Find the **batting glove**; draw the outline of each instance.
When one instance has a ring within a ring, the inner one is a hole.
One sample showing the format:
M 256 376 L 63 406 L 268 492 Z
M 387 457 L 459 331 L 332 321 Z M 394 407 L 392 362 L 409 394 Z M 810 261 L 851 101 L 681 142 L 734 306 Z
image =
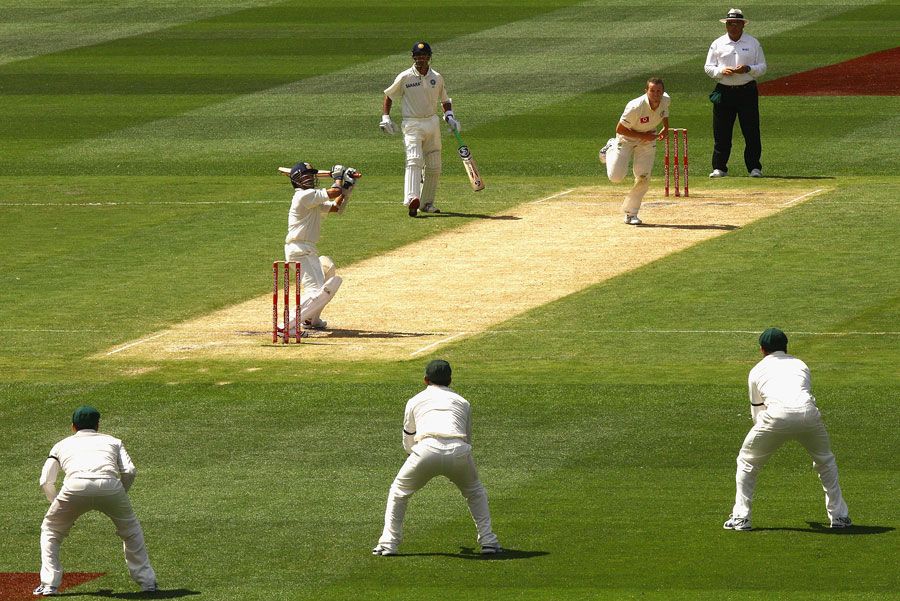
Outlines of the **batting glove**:
M 346 168 L 342 165 L 336 164 L 331 168 L 330 177 L 334 180 L 340 180 L 343 176 L 343 174 Z
M 459 122 L 456 118 L 452 110 L 445 112 L 443 117 L 445 121 L 450 127 L 454 131 L 458 132 L 461 130 L 461 126 Z
M 386 134 L 393 135 L 396 131 L 395 125 L 391 119 L 390 115 L 384 114 L 382 117 L 381 122 L 379 126 L 382 131 Z

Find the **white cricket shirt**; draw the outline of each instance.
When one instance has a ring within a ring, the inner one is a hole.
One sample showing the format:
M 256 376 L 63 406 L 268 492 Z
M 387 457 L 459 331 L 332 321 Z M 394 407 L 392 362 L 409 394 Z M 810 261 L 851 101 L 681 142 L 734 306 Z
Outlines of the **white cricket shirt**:
M 326 189 L 296 189 L 292 199 L 288 217 L 288 231 L 284 244 L 299 243 L 317 243 L 319 239 L 322 215 L 330 211 L 332 204 L 325 204 L 329 200 Z
M 118 478 L 122 474 L 134 475 L 136 469 L 121 440 L 94 430 L 83 429 L 57 443 L 50 451 L 49 459 L 54 460 L 64 472 L 66 480 L 73 478 Z M 42 474 L 41 485 L 45 484 L 44 478 L 51 474 Z M 53 481 L 57 478 L 54 472 Z
M 737 86 L 746 84 L 756 79 L 764 74 L 767 67 L 762 47 L 756 38 L 745 33 L 738 41 L 734 41 L 726 34 L 716 39 L 709 48 L 705 66 L 705 71 L 708 76 L 714 79 L 720 79 L 720 83 L 727 86 Z M 750 67 L 750 72 L 726 76 L 721 75 L 724 69 L 737 67 L 739 65 L 746 65 Z
M 749 373 L 748 380 L 750 400 L 751 404 L 765 403 L 767 409 L 801 410 L 815 405 L 815 399 L 811 392 L 811 375 L 808 367 L 802 360 L 781 351 L 776 351 L 764 357 Z
M 439 102 L 444 103 L 450 101 L 444 85 L 444 79 L 439 73 L 430 68 L 426 75 L 421 75 L 414 66 L 398 74 L 391 86 L 384 90 L 384 94 L 394 102 L 401 100 L 401 114 L 403 118 L 429 118 L 436 115 L 436 108 Z
M 410 399 L 406 405 L 404 419 L 404 446 L 406 447 L 411 437 L 416 443 L 427 437 L 439 438 L 456 438 L 470 443 L 471 431 L 471 410 L 469 402 L 448 387 L 429 384 L 426 389 Z
M 663 120 L 669 116 L 669 107 L 671 99 L 667 93 L 664 93 L 660 101 L 659 105 L 655 111 L 650 108 L 650 102 L 646 94 L 632 100 L 627 104 L 620 119 L 620 123 L 634 131 L 641 132 L 647 132 L 656 131 L 657 127 Z

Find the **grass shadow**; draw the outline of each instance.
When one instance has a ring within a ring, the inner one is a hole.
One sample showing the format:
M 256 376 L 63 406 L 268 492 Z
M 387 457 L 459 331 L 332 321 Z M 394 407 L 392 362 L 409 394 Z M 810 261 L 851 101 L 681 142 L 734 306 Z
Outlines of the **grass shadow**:
M 807 522 L 808 528 L 787 527 L 753 528 L 754 531 L 792 531 L 805 533 L 848 536 L 857 535 L 872 535 L 883 534 L 894 531 L 895 527 L 858 525 L 854 524 L 846 528 L 831 528 L 826 524 L 819 522 Z
M 773 179 L 796 180 L 830 180 L 837 179 L 833 176 L 811 176 L 789 175 L 764 175 L 763 178 L 766 179 Z
M 443 212 L 439 213 L 420 213 L 418 218 L 443 218 L 447 217 L 468 218 L 473 218 L 489 220 L 519 220 L 522 218 L 512 215 L 498 215 L 478 214 L 451 212 Z
M 187 589 L 160 589 L 150 592 L 115 592 L 110 589 L 101 589 L 93 592 L 69 592 L 57 593 L 57 597 L 69 597 L 88 596 L 119 599 L 171 599 L 189 596 L 200 595 L 201 591 L 195 591 Z
M 529 559 L 549 555 L 549 552 L 543 551 L 530 551 L 504 548 L 501 553 L 484 555 L 481 554 L 473 548 L 469 547 L 461 547 L 459 553 L 436 552 L 428 553 L 399 553 L 394 557 L 446 557 L 456 559 L 491 561 L 503 561 Z
M 645 228 L 662 228 L 669 229 L 692 230 L 716 230 L 731 231 L 739 229 L 740 226 L 724 224 L 710 224 L 706 225 L 702 224 L 668 224 L 646 223 L 646 222 L 636 227 Z

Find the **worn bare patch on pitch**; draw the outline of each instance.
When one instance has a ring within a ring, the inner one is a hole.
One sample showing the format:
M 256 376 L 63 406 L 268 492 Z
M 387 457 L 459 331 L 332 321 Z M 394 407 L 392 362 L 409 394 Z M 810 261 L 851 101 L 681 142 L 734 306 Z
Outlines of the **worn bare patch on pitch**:
M 299 345 L 271 344 L 272 290 L 255 299 L 103 352 L 100 357 L 157 360 L 187 358 L 232 358 L 335 357 L 345 360 L 405 359 L 428 355 L 445 344 L 480 333 L 510 318 L 749 223 L 810 198 L 821 190 L 760 191 L 730 190 L 695 194 L 689 199 L 647 199 L 640 212 L 645 225 L 638 227 L 624 225 L 619 208 L 625 188 L 599 187 L 573 190 L 528 203 L 375 257 L 338 269 L 345 283 L 323 314 L 331 330 L 313 333 Z

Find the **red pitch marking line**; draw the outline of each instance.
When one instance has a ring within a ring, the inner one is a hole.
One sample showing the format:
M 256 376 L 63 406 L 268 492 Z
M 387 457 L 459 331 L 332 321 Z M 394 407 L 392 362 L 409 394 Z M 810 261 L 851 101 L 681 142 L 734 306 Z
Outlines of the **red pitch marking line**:
M 0 601 L 23 601 L 35 598 L 31 592 L 41 583 L 39 573 L 23 572 L 6 573 L 0 571 Z M 105 575 L 105 573 L 65 572 L 59 589 L 60 593 L 71 587 L 77 586 Z

